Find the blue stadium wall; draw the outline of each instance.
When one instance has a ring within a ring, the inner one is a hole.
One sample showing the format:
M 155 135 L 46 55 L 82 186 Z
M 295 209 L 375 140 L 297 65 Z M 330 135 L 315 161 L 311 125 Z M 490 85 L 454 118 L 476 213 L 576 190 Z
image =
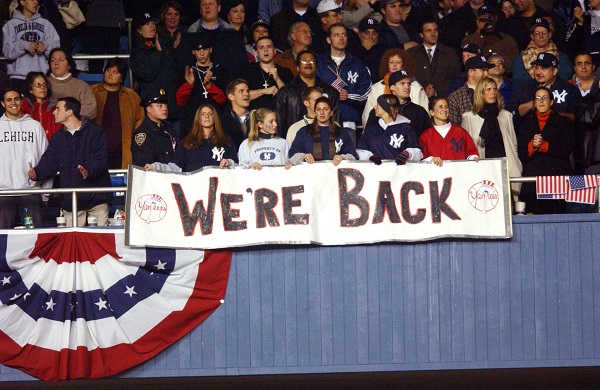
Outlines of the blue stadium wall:
M 462 369 L 592 366 L 600 366 L 600 214 L 569 216 L 531 216 L 514 218 L 514 238 L 502 241 L 442 241 L 414 244 L 331 247 L 276 248 L 234 252 L 226 301 L 209 319 L 167 350 L 143 364 L 116 376 L 120 378 L 203 376 Z M 15 369 L 0 366 L 0 381 L 16 381 L 33 379 Z

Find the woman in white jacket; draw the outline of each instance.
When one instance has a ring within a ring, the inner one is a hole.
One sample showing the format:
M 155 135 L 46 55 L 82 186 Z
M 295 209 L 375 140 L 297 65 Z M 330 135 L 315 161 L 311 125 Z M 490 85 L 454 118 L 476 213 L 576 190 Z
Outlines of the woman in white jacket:
M 414 62 L 404 49 L 393 48 L 385 51 L 380 62 L 379 75 L 383 79 L 372 85 L 362 116 L 362 121 L 363 127 L 366 127 L 367 121 L 370 113 L 377 103 L 377 98 L 382 95 L 391 93 L 388 82 L 391 73 L 402 70 L 406 71 L 409 74 L 414 74 Z M 411 102 L 421 106 L 427 111 L 429 102 L 428 98 L 422 86 L 415 79 L 411 84 L 410 98 Z
M 512 114 L 502 108 L 502 104 L 498 98 L 497 83 L 489 77 L 484 77 L 478 82 L 474 94 L 474 104 L 472 109 L 463 114 L 461 127 L 468 131 L 476 145 L 481 159 L 506 157 L 507 159 L 510 177 L 521 177 L 522 165 L 518 157 L 516 137 L 513 124 Z M 516 196 L 520 189 L 520 184 L 516 183 L 511 186 Z

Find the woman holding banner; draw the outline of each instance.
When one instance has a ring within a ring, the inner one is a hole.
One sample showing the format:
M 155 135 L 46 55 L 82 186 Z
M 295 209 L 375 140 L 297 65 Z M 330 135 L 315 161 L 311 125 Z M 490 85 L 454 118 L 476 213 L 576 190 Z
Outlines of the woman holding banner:
M 502 108 L 502 104 L 498 96 L 497 82 L 487 76 L 478 81 L 474 94 L 474 103 L 472 109 L 463 114 L 461 127 L 468 131 L 476 145 L 481 159 L 490 158 L 500 158 L 505 157 L 507 160 L 510 177 L 521 177 L 522 165 L 517 153 L 517 140 L 513 125 L 512 114 Z M 511 187 L 516 197 L 520 190 L 520 183 L 513 183 Z
M 431 161 L 436 165 L 441 167 L 443 164 L 443 160 L 471 160 L 478 161 L 479 159 L 477 148 L 468 132 L 464 129 L 449 122 L 449 106 L 447 100 L 443 98 L 434 98 L 429 105 L 429 112 L 433 122 L 433 126 L 424 131 L 419 138 L 419 142 L 422 148 L 424 161 Z
M 234 147 L 223 131 L 217 111 L 212 105 L 205 104 L 200 106 L 196 113 L 191 131 L 182 143 L 177 146 L 173 158 L 170 163 L 166 164 L 156 162 L 152 164 L 148 164 L 143 168 L 147 171 L 152 170 L 163 172 L 191 172 L 209 166 L 217 166 L 220 168 L 233 167 L 238 158 Z
M 290 168 L 292 164 L 288 162 L 289 145 L 285 139 L 279 137 L 275 112 L 267 108 L 261 108 L 250 111 L 250 115 L 249 124 L 250 128 L 248 138 L 241 144 L 238 152 L 239 164 L 244 167 L 257 170 L 261 170 L 264 165 L 285 165 L 286 169 Z
M 331 101 L 326 97 L 320 97 L 315 102 L 315 119 L 313 123 L 300 129 L 293 142 L 289 152 L 290 161 L 294 166 L 303 161 L 311 164 L 316 161 L 327 160 L 331 160 L 336 167 L 343 160 L 356 160 L 358 157 L 353 143 L 347 131 L 336 123 L 333 118 L 333 110 Z
M 423 155 L 418 142 L 417 137 L 408 119 L 399 113 L 400 109 L 398 98 L 394 95 L 390 94 L 384 94 L 377 97 L 377 102 L 374 108 L 374 113 L 379 119 L 368 124 L 358 142 L 357 151 L 362 160 L 371 160 L 377 165 L 381 164 L 382 159 L 386 159 L 395 160 L 398 165 L 404 165 L 408 161 L 418 162 L 422 159 Z

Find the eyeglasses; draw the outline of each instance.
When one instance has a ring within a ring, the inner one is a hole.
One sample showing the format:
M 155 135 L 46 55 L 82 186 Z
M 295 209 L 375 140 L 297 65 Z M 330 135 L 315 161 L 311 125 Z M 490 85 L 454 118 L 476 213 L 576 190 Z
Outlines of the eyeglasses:
M 205 117 L 209 117 L 209 118 L 214 116 L 213 112 L 202 112 L 201 111 L 200 116 Z
M 544 96 L 535 96 L 535 100 L 539 101 L 543 101 L 550 100 L 550 97 L 546 95 L 542 95 Z
M 41 89 L 43 88 L 47 88 L 48 85 L 45 83 L 35 83 L 37 84 L 33 84 L 33 87 Z
M 313 59 L 301 59 L 300 61 L 301 63 L 306 65 L 307 64 L 315 64 L 316 61 Z
M 537 31 L 533 33 L 535 35 L 539 37 L 540 36 L 546 36 L 550 33 L 547 31 Z

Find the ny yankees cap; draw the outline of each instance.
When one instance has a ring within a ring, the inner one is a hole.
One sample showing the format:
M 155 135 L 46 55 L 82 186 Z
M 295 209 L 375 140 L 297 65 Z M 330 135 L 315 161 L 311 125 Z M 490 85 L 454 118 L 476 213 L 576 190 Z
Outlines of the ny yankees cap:
M 541 66 L 543 68 L 548 68 L 552 67 L 554 68 L 558 68 L 558 60 L 556 56 L 551 53 L 539 53 L 536 60 L 530 63 L 530 64 L 534 66 L 537 65 Z
M 377 31 L 379 30 L 379 22 L 375 19 L 371 17 L 369 17 L 361 20 L 358 28 L 360 32 L 364 32 L 368 29 L 373 29 Z
M 391 86 L 395 84 L 401 80 L 407 78 L 409 78 L 411 83 L 415 81 L 415 77 L 414 76 L 409 74 L 405 71 L 404 70 L 400 70 L 400 71 L 393 72 L 390 76 L 388 82 L 390 87 Z
M 469 58 L 465 63 L 465 70 L 467 71 L 473 69 L 489 69 L 494 68 L 494 65 L 487 63 L 487 62 L 484 57 L 480 56 L 476 56 Z
M 133 29 L 136 30 L 138 29 L 147 23 L 151 21 L 158 23 L 158 19 L 157 18 L 152 16 L 149 12 L 145 12 L 145 13 L 138 14 L 133 20 Z
M 466 52 L 478 55 L 480 55 L 482 54 L 481 49 L 478 45 L 471 43 L 467 43 L 461 48 L 461 52 Z
M 536 18 L 532 26 L 531 27 L 531 31 L 533 31 L 536 27 L 540 26 L 546 28 L 549 32 L 550 30 L 550 26 L 548 21 L 544 18 Z

